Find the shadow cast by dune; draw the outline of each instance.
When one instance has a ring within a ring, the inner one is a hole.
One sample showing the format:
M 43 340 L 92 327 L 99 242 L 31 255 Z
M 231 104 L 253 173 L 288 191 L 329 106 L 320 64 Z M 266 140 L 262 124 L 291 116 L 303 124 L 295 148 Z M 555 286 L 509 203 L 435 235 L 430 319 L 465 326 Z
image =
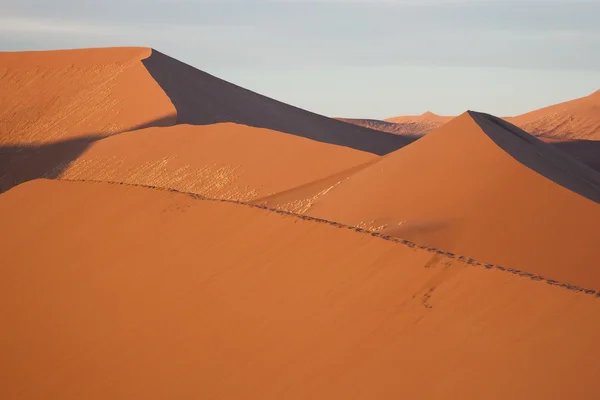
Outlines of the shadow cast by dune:
M 151 127 L 171 126 L 175 121 L 175 116 L 169 116 L 137 125 L 130 129 L 110 134 L 103 132 L 96 133 L 51 143 L 31 145 L 26 144 L 20 145 L 0 145 L 0 194 L 19 184 L 31 180 L 41 178 L 55 179 L 59 177 L 72 162 L 85 152 L 87 148 L 96 141 L 128 131 L 134 131 Z
M 568 154 L 562 151 L 560 146 L 553 145 L 546 143 L 504 120 L 487 114 L 470 111 L 468 113 L 487 135 L 494 142 L 517 161 L 541 175 L 566 188 L 597 203 L 600 203 L 600 173 Z
M 550 142 L 549 144 L 570 155 L 594 169 L 600 172 L 600 141 L 590 140 L 569 140 L 571 141 Z
M 315 114 L 283 103 L 234 85 L 172 58 L 153 49 L 151 56 L 142 61 L 146 69 L 170 99 L 177 111 L 177 124 L 205 125 L 226 122 L 230 122 L 274 130 L 326 143 L 343 146 L 380 155 L 386 154 L 396 150 L 413 141 L 400 136 L 365 128 Z

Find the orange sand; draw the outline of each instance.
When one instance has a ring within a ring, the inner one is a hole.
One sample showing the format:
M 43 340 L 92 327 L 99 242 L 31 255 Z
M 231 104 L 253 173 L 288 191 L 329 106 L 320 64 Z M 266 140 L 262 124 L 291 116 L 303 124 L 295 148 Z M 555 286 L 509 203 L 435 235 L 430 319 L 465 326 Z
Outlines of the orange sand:
M 362 164 L 378 159 L 375 155 L 344 147 L 325 144 L 303 138 L 274 131 L 229 123 L 202 126 L 180 125 L 167 128 L 151 128 L 125 133 L 96 142 L 75 161 L 66 167 L 60 178 L 123 182 L 170 188 L 215 197 L 242 200 L 249 200 L 287 190 Z
M 211 398 L 278 399 L 369 399 L 594 398 L 599 389 L 598 345 L 600 303 L 597 298 L 498 271 L 475 267 L 352 231 L 237 205 L 208 202 L 162 191 L 105 184 L 32 181 L 0 195 L 1 240 L 4 245 L 0 297 L 1 399 Z
M 0 100 L 0 146 L 36 144 L 47 143 L 86 136 L 104 136 L 148 125 L 160 126 L 174 124 L 176 115 L 175 110 L 169 99 L 145 69 L 140 60 L 150 55 L 151 50 L 143 48 L 114 48 L 59 51 L 0 53 L 0 85 L 2 89 Z
M 485 114 L 467 112 L 408 146 L 402 147 L 451 118 L 430 114 L 380 124 L 400 126 L 394 135 L 319 116 L 233 85 L 151 49 L 127 48 L 0 54 L 0 244 L 0 400 L 8 399 L 435 399 L 594 399 L 599 391 L 600 280 L 598 234 L 600 223 L 600 174 L 506 122 Z M 597 160 L 591 141 L 594 137 L 597 93 L 557 118 L 534 117 L 530 126 L 557 127 L 546 140 L 587 162 Z
M 598 173 L 500 119 L 477 113 L 466 113 L 427 136 L 359 171 L 340 176 L 332 182 L 310 185 L 263 199 L 261 203 L 330 220 L 381 230 L 385 233 L 508 267 L 521 269 L 571 283 L 600 287 L 600 271 L 597 266 L 600 255 L 596 232 L 600 221 L 600 177 Z M 309 199 L 309 205 L 300 210 L 294 207 L 299 201 Z
M 404 138 L 344 123 L 299 109 L 247 90 L 217 78 L 148 48 L 109 48 L 62 51 L 0 53 L 0 83 L 3 95 L 0 101 L 0 193 L 22 182 L 42 177 L 56 178 L 94 142 L 105 137 L 143 128 L 181 124 L 206 125 L 223 122 L 231 122 L 276 130 L 289 135 L 313 140 L 325 146 L 336 145 L 376 154 L 388 154 L 411 141 Z M 334 171 L 324 168 L 323 173 L 327 174 Z M 341 167 L 346 167 L 346 161 L 341 160 Z M 250 147 L 248 151 L 262 153 Z
M 600 140 L 600 90 L 591 95 L 551 106 L 515 117 L 506 118 L 506 120 L 537 136 L 540 136 L 563 140 L 584 139 Z

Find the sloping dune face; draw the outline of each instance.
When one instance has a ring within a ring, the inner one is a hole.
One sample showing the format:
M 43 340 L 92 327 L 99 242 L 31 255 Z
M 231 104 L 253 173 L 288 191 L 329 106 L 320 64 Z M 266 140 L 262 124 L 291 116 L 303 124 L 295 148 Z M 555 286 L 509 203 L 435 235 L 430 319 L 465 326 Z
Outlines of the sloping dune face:
M 338 118 L 338 120 L 368 128 L 404 136 L 415 140 L 420 137 L 432 130 L 424 127 L 420 122 L 414 122 L 396 123 L 371 119 L 362 119 Z
M 387 122 L 409 126 L 413 134 L 419 135 L 423 135 L 428 133 L 448 122 L 456 117 L 453 116 L 441 116 L 431 112 L 427 112 L 419 116 L 400 116 L 391 118 L 384 120 Z
M 351 230 L 235 204 L 210 202 L 164 191 L 97 183 L 42 181 L 28 182 L 0 195 L 0 239 L 3 244 L 0 287 L 0 353 L 0 397 L 4 399 L 208 398 L 281 399 L 369 399 L 594 398 L 600 389 L 597 339 L 600 334 L 598 298 L 492 269 L 486 269 Z
M 342 118 L 338 118 L 338 120 L 376 130 L 391 133 L 415 140 L 420 137 L 428 133 L 454 118 L 449 116 L 440 116 L 430 112 L 427 112 L 419 116 L 402 116 L 391 118 L 384 120 Z
M 558 104 L 527 113 L 516 117 L 505 118 L 510 122 L 535 135 L 549 138 L 567 140 L 579 139 L 590 140 L 600 140 L 600 90 L 592 95 Z
M 176 120 L 176 111 L 169 99 L 143 66 L 141 59 L 150 55 L 152 50 L 141 48 L 101 49 L 7 53 L 0 53 L 0 85 L 2 92 L 0 99 L 0 193 L 21 182 L 40 177 L 54 178 L 60 174 L 62 168 L 77 157 L 94 141 L 113 134 L 149 126 L 162 126 L 174 124 Z
M 600 288 L 600 272 L 598 268 L 600 249 L 597 245 L 597 227 L 600 222 L 600 179 L 597 173 L 508 123 L 490 115 L 468 112 L 411 145 L 385 157 L 368 167 L 321 186 L 307 186 L 262 200 L 267 205 L 288 209 L 295 199 L 313 199 L 305 211 L 308 215 L 379 230 L 388 234 L 512 268 L 518 268 L 575 284 L 589 284 Z
M 175 110 L 169 99 L 147 72 L 140 60 L 150 55 L 151 50 L 142 48 L 114 48 L 59 51 L 0 53 L 0 85 L 2 89 L 0 100 L 0 145 L 16 145 L 39 144 L 87 136 L 105 136 L 143 126 L 171 124 L 175 122 Z
M 246 201 L 284 191 L 380 158 L 378 156 L 345 147 L 330 145 L 279 132 L 230 123 L 203 126 L 181 125 L 165 128 L 151 128 L 122 134 L 96 142 L 76 160 L 68 165 L 60 176 L 61 179 L 121 182 L 174 189 L 210 197 L 240 200 Z
M 111 48 L 62 51 L 0 53 L 0 83 L 3 93 L 0 103 L 0 193 L 24 181 L 39 178 L 56 178 L 94 142 L 105 137 L 148 127 L 160 127 L 178 124 L 204 125 L 222 122 L 237 122 L 258 127 L 278 129 L 282 135 L 289 134 L 321 142 L 326 147 L 330 144 L 372 153 L 386 154 L 410 142 L 404 138 L 355 126 L 304 111 L 257 94 L 223 81 L 153 50 L 142 48 Z M 336 172 L 325 166 L 323 153 L 312 146 L 323 162 L 305 168 L 312 171 L 321 166 L 325 174 Z M 350 167 L 339 150 L 340 168 Z M 229 179 L 230 171 L 217 171 Z M 133 152 L 139 161 L 145 156 Z M 161 163 L 156 159 L 146 159 L 150 163 Z M 183 148 L 184 144 L 173 143 L 175 147 Z M 146 165 L 151 171 L 157 165 Z M 281 186 L 274 185 L 275 190 L 282 190 Z M 275 159 L 281 159 L 279 155 L 270 155 Z M 262 141 L 261 146 L 271 146 Z M 263 154 L 250 148 L 256 154 Z
M 309 112 L 266 97 L 222 80 L 165 55 L 153 49 L 152 56 L 142 60 L 148 71 L 169 97 L 177 109 L 178 123 L 184 124 L 203 125 L 225 122 L 231 122 L 278 131 L 326 143 L 343 146 L 380 155 L 389 153 L 411 142 L 406 138 L 349 124 Z

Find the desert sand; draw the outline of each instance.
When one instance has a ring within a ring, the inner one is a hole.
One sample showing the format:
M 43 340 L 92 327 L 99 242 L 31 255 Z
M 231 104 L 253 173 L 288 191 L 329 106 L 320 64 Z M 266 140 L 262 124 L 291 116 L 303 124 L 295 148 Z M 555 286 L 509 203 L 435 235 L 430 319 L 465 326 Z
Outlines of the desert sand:
M 63 172 L 64 166 L 75 160 L 94 142 L 108 136 L 149 127 L 160 127 L 178 124 L 205 125 L 228 122 L 275 130 L 325 144 L 333 144 L 375 154 L 386 154 L 408 144 L 410 140 L 394 135 L 356 126 L 305 111 L 236 86 L 171 58 L 155 50 L 146 48 L 110 48 L 60 51 L 0 53 L 0 83 L 2 90 L 0 101 L 0 193 L 19 183 L 40 177 L 55 178 Z
M 0 396 L 5 399 L 206 398 L 286 399 L 505 398 L 594 398 L 598 390 L 598 346 L 600 301 L 596 297 L 494 269 L 486 268 L 321 222 L 303 220 L 237 204 L 205 201 L 165 191 L 100 183 L 41 181 L 26 182 L 0 196 L 0 215 L 3 221 L 0 239 L 5 246 L 0 311 L 3 328 Z
M 340 172 L 358 165 L 363 165 L 380 158 L 376 155 L 345 147 L 326 144 L 307 139 L 270 130 L 229 123 L 222 123 L 205 126 L 181 125 L 165 128 L 150 128 L 121 134 L 95 142 L 76 160 L 66 165 L 58 178 L 64 179 L 121 182 L 175 189 L 211 197 L 240 200 L 251 200 L 288 190 Z
M 600 250 L 597 231 L 600 224 L 600 174 L 561 150 L 564 143 L 576 143 L 591 160 L 594 153 L 587 144 L 593 136 L 581 133 L 547 144 L 502 119 L 470 110 L 424 135 L 386 133 L 317 115 L 246 90 L 148 48 L 116 48 L 41 52 L 0 53 L 0 237 L 2 256 L 0 264 L 0 399 L 104 399 L 108 398 L 293 399 L 535 399 L 595 399 L 600 388 L 597 339 L 600 334 Z M 443 117 L 427 114 L 399 124 L 421 129 Z
M 520 127 L 533 135 L 555 139 L 568 140 L 600 140 L 600 90 L 588 96 L 550 106 L 514 117 L 505 118 L 506 120 Z
M 567 153 L 600 172 L 600 90 L 588 96 L 568 101 L 523 114 L 515 117 L 504 117 L 504 119 L 521 128 L 531 134 Z M 415 139 L 424 135 L 453 119 L 454 117 L 439 116 L 429 111 L 420 116 L 403 116 L 391 118 L 384 120 L 341 118 L 337 119 L 350 123 Z
M 338 118 L 338 120 L 380 131 L 387 132 L 406 137 L 410 139 L 416 139 L 428 133 L 455 118 L 451 116 L 441 116 L 428 111 L 421 115 L 417 116 L 399 116 L 383 120 L 367 119 Z
M 600 222 L 600 174 L 521 130 L 497 118 L 469 111 L 414 143 L 383 158 L 374 164 L 331 181 L 306 186 L 260 200 L 263 204 L 326 219 L 382 231 L 387 234 L 415 241 L 511 268 L 522 268 L 542 275 L 576 284 L 600 285 L 600 270 L 596 267 L 600 256 L 596 228 Z M 300 210 L 295 206 L 302 200 L 310 203 Z M 565 232 L 578 232 L 567 236 Z

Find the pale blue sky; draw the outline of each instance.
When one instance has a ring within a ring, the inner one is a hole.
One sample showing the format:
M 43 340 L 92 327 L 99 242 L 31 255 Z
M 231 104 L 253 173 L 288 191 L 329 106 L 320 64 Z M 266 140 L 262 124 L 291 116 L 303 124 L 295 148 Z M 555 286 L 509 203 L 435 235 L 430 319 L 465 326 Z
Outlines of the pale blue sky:
M 600 0 L 312 0 L 72 0 L 0 0 L 0 50 L 21 50 L 133 45 L 152 47 L 224 79 L 283 101 L 330 116 L 382 118 L 405 114 L 420 114 L 427 110 L 442 114 L 458 114 L 469 108 L 502 116 L 517 114 L 547 105 L 586 95 L 600 88 Z

